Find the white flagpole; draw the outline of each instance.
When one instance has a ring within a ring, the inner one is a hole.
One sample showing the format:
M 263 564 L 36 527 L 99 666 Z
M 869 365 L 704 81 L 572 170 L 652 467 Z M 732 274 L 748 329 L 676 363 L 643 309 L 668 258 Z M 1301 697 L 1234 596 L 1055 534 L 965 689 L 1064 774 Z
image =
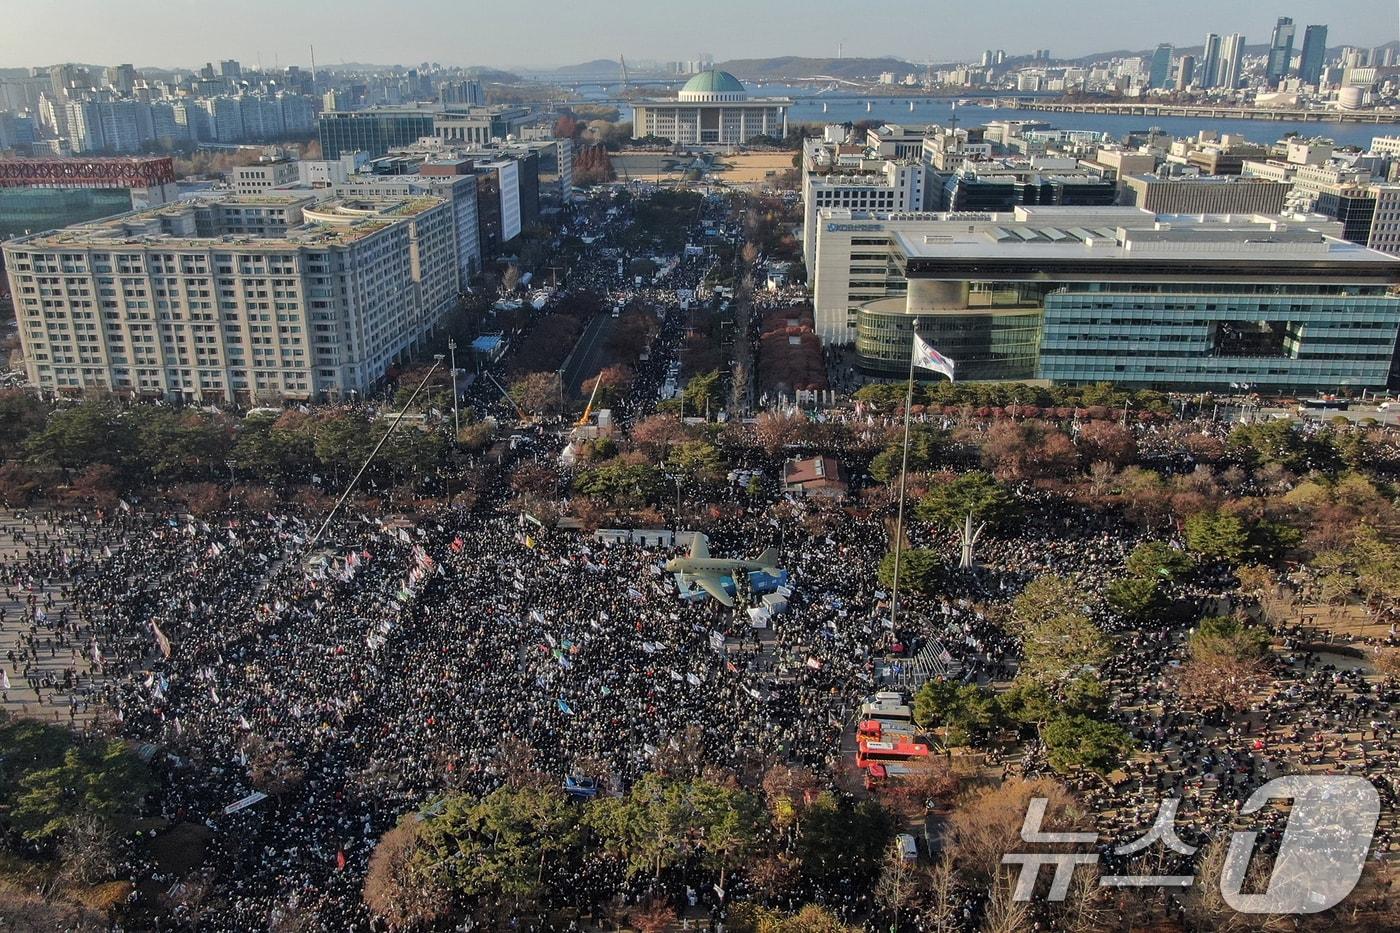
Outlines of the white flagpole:
M 895 534 L 893 578 L 891 601 L 891 629 L 894 630 L 897 618 L 903 533 L 903 521 L 909 452 L 910 428 L 914 367 L 916 351 L 918 318 L 914 318 L 910 347 L 910 361 L 904 413 L 904 428 L 902 462 L 899 487 L 896 530 Z

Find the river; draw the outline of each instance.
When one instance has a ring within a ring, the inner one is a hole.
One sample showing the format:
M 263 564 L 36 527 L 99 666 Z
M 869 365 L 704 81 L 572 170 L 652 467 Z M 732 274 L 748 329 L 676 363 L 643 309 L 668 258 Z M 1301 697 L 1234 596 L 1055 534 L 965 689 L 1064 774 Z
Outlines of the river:
M 1400 135 L 1400 123 L 1379 124 L 1273 121 L 1179 117 L 1053 113 L 1029 110 L 970 106 L 957 108 L 960 125 L 977 125 L 996 120 L 1038 120 L 1060 129 L 1087 129 L 1103 132 L 1118 140 L 1130 132 L 1158 127 L 1178 137 L 1193 136 L 1202 129 L 1239 134 L 1257 143 L 1271 143 L 1291 131 L 1306 137 L 1320 136 L 1332 139 L 1339 145 L 1366 148 L 1375 135 Z M 786 96 L 795 99 L 789 113 L 789 123 L 854 122 L 864 120 L 917 124 L 946 123 L 952 113 L 953 101 L 945 98 L 913 98 L 913 110 L 908 97 L 854 97 L 843 94 L 819 95 L 814 88 L 781 84 L 749 84 L 751 96 Z

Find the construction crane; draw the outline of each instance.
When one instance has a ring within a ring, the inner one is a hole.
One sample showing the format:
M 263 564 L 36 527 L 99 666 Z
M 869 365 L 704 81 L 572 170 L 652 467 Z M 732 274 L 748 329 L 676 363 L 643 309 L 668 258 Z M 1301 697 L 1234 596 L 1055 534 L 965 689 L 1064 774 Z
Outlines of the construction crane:
M 624 56 L 620 54 L 619 58 L 621 69 L 622 80 L 624 88 L 628 87 L 630 82 L 627 68 Z
M 589 424 L 592 412 L 593 405 L 597 397 L 598 391 L 601 385 L 601 371 L 595 379 L 595 384 L 586 405 L 582 415 L 575 424 L 578 426 L 585 426 Z

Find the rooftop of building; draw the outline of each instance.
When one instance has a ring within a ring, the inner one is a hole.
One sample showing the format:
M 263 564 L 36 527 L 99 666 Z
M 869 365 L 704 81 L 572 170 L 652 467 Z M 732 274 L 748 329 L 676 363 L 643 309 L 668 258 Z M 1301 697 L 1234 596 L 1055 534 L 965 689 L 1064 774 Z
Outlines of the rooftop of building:
M 714 69 L 710 69 L 699 73 L 690 78 L 682 88 L 680 93 L 746 93 L 746 87 L 730 73 Z
M 10 240 L 6 245 L 59 249 L 79 247 L 127 246 L 272 250 L 283 248 L 346 245 L 414 217 L 442 203 L 444 199 L 426 195 L 378 198 L 363 196 L 332 198 L 319 201 L 311 193 L 265 193 L 193 198 Z M 228 214 L 242 208 L 280 208 L 289 209 L 285 225 L 274 219 L 266 227 L 276 232 L 266 235 L 245 231 Z M 188 223 L 204 212 L 206 229 L 212 224 L 213 234 L 201 236 L 189 233 Z
M 943 222 L 926 232 L 898 231 L 891 235 L 906 258 L 1058 260 L 1155 259 L 1221 261 L 1280 261 L 1389 264 L 1400 282 L 1400 259 L 1341 239 L 1341 224 L 1319 215 L 1209 214 L 1160 214 L 1134 207 L 1033 206 L 1016 208 L 1015 212 L 977 215 L 966 213 L 939 216 Z
M 511 114 L 518 112 L 529 113 L 529 108 L 518 105 L 504 104 L 479 105 L 475 104 L 448 104 L 432 101 L 377 106 L 355 110 L 327 110 L 322 112 L 322 116 L 348 117 L 370 115 L 421 115 L 434 116 L 446 114 L 466 117 L 475 116 L 495 116 Z
M 1148 259 L 1365 263 L 1392 266 L 1395 279 L 1400 282 L 1400 259 L 1341 239 L 1342 224 L 1322 215 L 1208 214 L 1158 214 L 1142 208 L 1123 206 L 1091 207 L 1050 205 L 1018 207 L 1010 212 L 882 212 L 823 207 L 818 214 L 821 226 L 831 223 L 874 224 L 917 221 L 926 227 L 888 231 L 892 240 L 907 258 L 1061 260 Z
M 637 105 L 652 106 L 680 103 L 697 103 L 775 105 L 791 104 L 791 100 L 786 98 L 749 98 L 746 86 L 729 72 L 716 69 L 709 69 L 693 75 L 679 90 L 676 98 L 660 98 L 637 101 Z
M 1191 175 L 1175 176 L 1152 173 L 1130 174 L 1124 178 L 1125 183 L 1136 180 L 1149 184 L 1164 184 L 1177 183 L 1197 185 L 1266 185 L 1277 186 L 1285 184 L 1271 179 L 1256 176 L 1240 175 Z

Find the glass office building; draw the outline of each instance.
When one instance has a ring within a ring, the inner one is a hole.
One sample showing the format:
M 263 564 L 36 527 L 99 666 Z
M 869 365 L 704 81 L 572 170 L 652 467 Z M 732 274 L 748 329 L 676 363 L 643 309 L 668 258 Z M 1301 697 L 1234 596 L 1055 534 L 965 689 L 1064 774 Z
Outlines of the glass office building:
M 1400 326 L 1400 301 L 1383 286 L 1334 286 L 1273 284 L 1204 283 L 1189 285 L 1126 286 L 1111 284 L 1065 287 L 1046 295 L 1039 375 L 1058 383 L 1111 382 L 1197 391 L 1228 389 L 1232 383 L 1247 383 L 1265 390 L 1306 393 L 1385 387 Z
M 131 191 L 124 188 L 101 189 L 97 188 L 19 188 L 0 188 L 0 238 L 57 229 L 129 211 L 133 208 Z
M 1244 382 L 1261 391 L 1300 394 L 1386 387 L 1400 334 L 1400 259 L 1342 240 L 1342 224 L 1319 216 L 1159 215 L 1133 208 L 1037 208 L 990 214 L 950 214 L 908 220 L 888 232 L 887 297 L 855 308 L 857 364 L 870 375 L 898 378 L 907 373 L 913 323 L 927 342 L 957 363 L 958 380 L 1039 379 L 1064 384 L 1110 381 L 1130 386 L 1192 391 L 1223 390 Z
M 856 350 L 860 367 L 871 376 L 902 377 L 907 376 L 912 327 L 916 325 L 922 339 L 956 361 L 959 380 L 1026 380 L 1035 378 L 1042 317 L 1039 307 L 1007 307 L 963 313 L 930 310 L 916 316 L 909 313 L 904 298 L 890 298 L 864 305 L 857 313 Z
M 326 111 L 319 116 L 319 136 L 323 159 L 334 160 L 346 154 L 361 150 L 374 158 L 385 155 L 390 149 L 410 146 L 421 138 L 434 136 L 434 113 L 428 110 L 394 109 L 374 109 L 359 111 Z

